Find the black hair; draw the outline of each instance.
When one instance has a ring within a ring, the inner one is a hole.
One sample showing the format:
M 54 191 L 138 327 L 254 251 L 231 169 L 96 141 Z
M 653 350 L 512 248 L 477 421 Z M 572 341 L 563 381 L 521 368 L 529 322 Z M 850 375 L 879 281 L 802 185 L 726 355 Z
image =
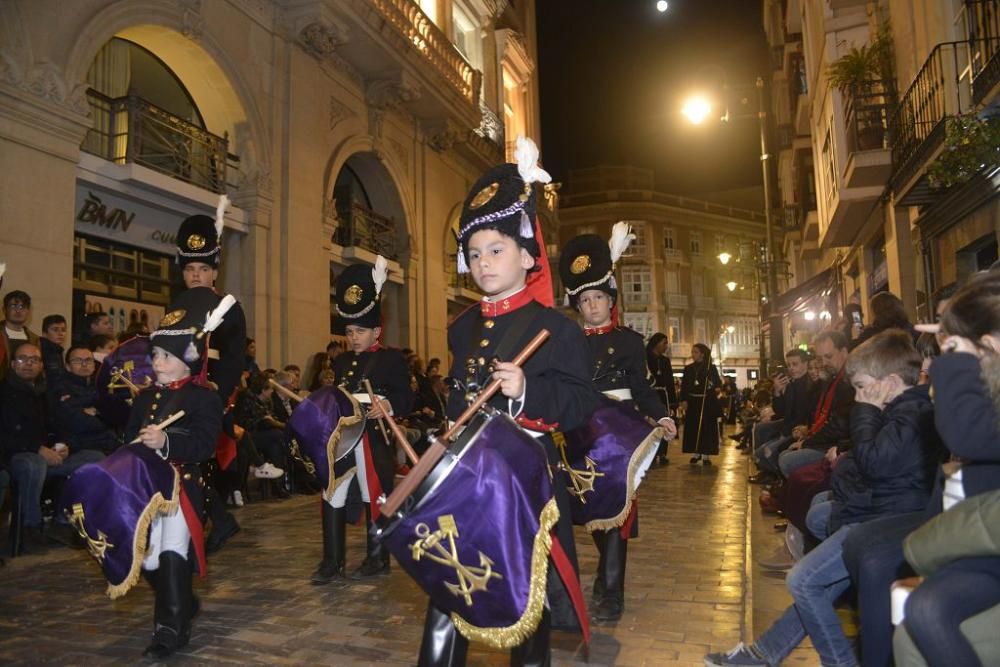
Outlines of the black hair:
M 21 290 L 14 290 L 5 294 L 3 301 L 4 309 L 8 308 L 10 303 L 16 299 L 22 302 L 26 307 L 31 308 L 31 297 L 25 292 Z
M 41 328 L 43 333 L 47 331 L 50 326 L 57 324 L 66 324 L 66 320 L 65 317 L 59 314 L 51 314 L 44 317 L 42 321 Z

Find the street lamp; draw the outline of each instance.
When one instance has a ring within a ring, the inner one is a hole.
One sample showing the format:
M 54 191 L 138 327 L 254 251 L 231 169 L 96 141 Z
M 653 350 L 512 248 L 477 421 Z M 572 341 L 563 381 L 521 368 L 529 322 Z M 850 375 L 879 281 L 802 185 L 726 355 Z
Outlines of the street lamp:
M 777 281 L 777 264 L 774 253 L 771 191 L 768 164 L 770 157 L 767 147 L 767 115 L 764 92 L 764 79 L 758 76 L 755 82 L 758 101 L 757 117 L 760 134 L 760 156 L 763 183 L 765 216 L 765 242 L 762 266 L 765 278 L 766 300 L 762 294 L 761 303 L 766 304 L 770 300 L 772 310 L 768 317 L 772 358 L 779 362 L 783 354 L 782 324 L 780 315 L 773 310 L 778 292 Z M 686 101 L 681 110 L 691 123 L 698 125 L 705 121 L 712 109 L 710 102 L 703 96 L 695 96 Z M 718 258 L 723 265 L 727 265 L 730 257 L 727 253 L 721 253 Z M 762 354 L 761 372 L 767 374 L 766 356 Z M 727 123 L 732 117 L 729 112 L 727 103 L 726 113 L 721 118 Z M 761 324 L 763 325 L 765 314 L 762 307 Z M 742 117 L 747 118 L 753 116 L 747 115 Z M 763 337 L 761 343 L 764 348 Z
M 726 288 L 727 287 L 728 291 L 732 292 L 735 291 L 739 284 L 735 281 L 731 280 L 725 283 Z
M 719 260 L 724 266 L 727 265 L 732 257 L 729 253 L 724 251 L 717 256 Z
M 669 3 L 665 0 L 659 0 L 656 4 L 656 8 L 658 12 L 662 13 L 666 12 L 669 7 Z

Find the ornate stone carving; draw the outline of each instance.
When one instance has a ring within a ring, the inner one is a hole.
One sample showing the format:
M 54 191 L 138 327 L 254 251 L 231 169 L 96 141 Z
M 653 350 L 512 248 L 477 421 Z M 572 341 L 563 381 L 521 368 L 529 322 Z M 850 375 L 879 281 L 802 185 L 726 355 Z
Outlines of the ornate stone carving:
M 202 8 L 202 4 L 201 0 L 181 0 L 180 7 L 182 14 L 181 31 L 184 36 L 194 41 L 199 41 L 203 35 L 204 29 L 204 19 L 201 13 Z
M 71 85 L 67 83 L 63 71 L 55 64 L 46 60 L 27 67 L 21 65 L 15 55 L 5 51 L 0 51 L 0 80 L 30 94 L 84 116 L 89 115 L 90 110 L 86 95 L 87 86 L 83 84 Z
M 343 29 L 331 23 L 317 20 L 307 24 L 298 32 L 298 39 L 307 52 L 320 59 L 324 59 L 333 56 L 337 48 L 348 41 L 346 33 Z
M 371 107 L 384 111 L 397 109 L 402 105 L 419 99 L 421 92 L 419 86 L 407 76 L 402 75 L 398 78 L 374 80 L 370 83 L 366 91 L 366 100 Z
M 329 129 L 332 130 L 342 121 L 355 116 L 350 108 L 336 99 L 336 97 L 331 96 L 329 108 Z

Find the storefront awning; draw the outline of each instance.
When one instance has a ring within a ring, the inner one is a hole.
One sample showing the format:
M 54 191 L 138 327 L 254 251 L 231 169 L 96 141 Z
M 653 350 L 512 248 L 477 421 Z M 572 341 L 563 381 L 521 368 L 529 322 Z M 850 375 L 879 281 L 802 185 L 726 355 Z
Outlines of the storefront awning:
M 835 287 L 836 275 L 833 266 L 823 271 L 779 296 L 776 302 L 776 314 L 787 315 L 797 311 L 805 310 L 809 301 L 816 297 L 827 297 Z

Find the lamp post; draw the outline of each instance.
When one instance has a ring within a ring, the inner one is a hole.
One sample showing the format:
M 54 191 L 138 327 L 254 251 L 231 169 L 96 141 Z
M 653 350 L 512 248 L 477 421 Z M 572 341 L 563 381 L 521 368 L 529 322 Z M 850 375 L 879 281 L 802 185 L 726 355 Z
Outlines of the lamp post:
M 750 241 L 740 241 L 737 246 L 734 267 L 729 267 L 736 275 L 731 275 L 729 280 L 725 284 L 728 291 L 733 292 L 745 283 L 747 274 L 742 270 L 742 259 L 745 254 L 745 249 L 749 246 L 751 255 L 754 259 L 752 271 L 749 273 L 751 290 L 756 290 L 758 302 L 758 315 L 761 322 L 765 320 L 765 305 L 762 288 L 761 273 L 765 263 L 762 258 L 764 250 L 758 242 Z M 758 337 L 759 345 L 759 364 L 761 373 L 766 375 L 768 366 L 766 341 L 762 331 Z M 728 268 L 733 256 L 729 252 L 723 251 L 717 257 L 720 263 Z M 737 269 L 735 265 L 741 265 Z
M 783 336 L 781 315 L 775 311 L 778 292 L 777 267 L 773 242 L 773 228 L 772 197 L 768 165 L 770 158 L 767 145 L 767 113 L 763 78 L 758 76 L 755 83 L 758 105 L 756 116 L 758 121 L 760 134 L 760 156 L 763 184 L 765 223 L 765 242 L 759 268 L 764 274 L 762 293 L 766 291 L 766 307 L 762 296 L 760 313 L 761 323 L 761 373 L 765 376 L 768 372 L 767 353 L 762 324 L 767 320 L 770 340 L 771 359 L 779 363 L 783 355 Z M 681 111 L 691 124 L 700 125 L 712 114 L 712 104 L 708 97 L 699 95 L 689 98 L 684 104 Z M 725 113 L 719 120 L 727 123 L 731 118 L 727 102 Z M 731 257 L 725 252 L 718 257 L 725 266 Z M 749 115 L 740 116 L 746 119 Z

